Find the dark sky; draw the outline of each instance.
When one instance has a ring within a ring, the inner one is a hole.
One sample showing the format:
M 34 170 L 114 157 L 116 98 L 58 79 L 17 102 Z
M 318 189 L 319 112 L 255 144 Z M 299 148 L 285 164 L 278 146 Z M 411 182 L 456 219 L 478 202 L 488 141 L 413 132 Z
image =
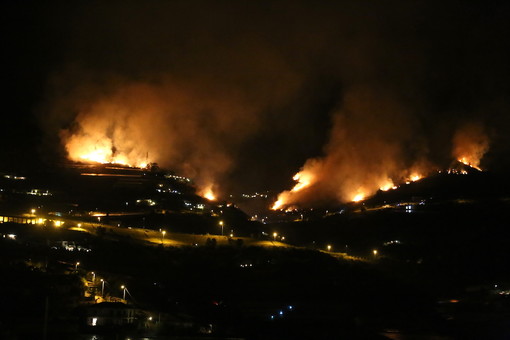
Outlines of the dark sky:
M 444 164 L 451 156 L 451 140 L 457 128 L 465 122 L 480 124 L 490 139 L 490 148 L 482 164 L 492 169 L 508 167 L 510 122 L 509 17 L 510 7 L 506 1 L 475 2 L 457 1 L 95 1 L 79 2 L 2 1 L 3 69 L 2 146 L 0 155 L 5 165 L 36 157 L 48 161 L 66 153 L 58 137 L 62 129 L 72 130 L 78 115 L 89 113 L 91 104 L 126 92 L 136 98 L 140 87 L 157 93 L 158 106 L 149 106 L 163 119 L 174 120 L 176 124 L 159 124 L 149 144 L 186 151 L 163 152 L 157 162 L 216 181 L 223 190 L 229 191 L 242 186 L 242 190 L 283 189 L 289 187 L 292 175 L 310 158 L 323 156 L 327 152 L 335 119 L 339 115 L 355 117 L 356 124 L 346 124 L 362 131 L 365 138 L 388 138 L 404 145 L 405 153 L 418 154 L 437 164 Z M 370 101 L 369 112 L 351 112 L 347 97 Z M 388 134 L 377 134 L 378 122 L 395 119 Z M 217 158 L 201 168 L 200 161 L 209 154 Z M 227 165 L 213 170 L 218 158 Z M 191 134 L 183 128 L 184 124 L 200 134 Z M 140 105 L 150 100 L 140 94 Z M 196 151 L 210 148 L 211 152 Z

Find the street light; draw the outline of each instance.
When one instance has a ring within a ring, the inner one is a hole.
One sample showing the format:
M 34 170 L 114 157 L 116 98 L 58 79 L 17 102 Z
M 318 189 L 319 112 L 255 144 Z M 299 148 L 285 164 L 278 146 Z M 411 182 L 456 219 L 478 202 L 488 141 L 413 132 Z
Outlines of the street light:
M 378 252 L 375 248 L 373 251 L 374 258 L 376 255 L 377 257 Z
M 104 299 L 104 286 L 106 281 L 102 279 L 100 280 L 102 284 L 102 291 L 101 295 Z
M 92 282 L 95 283 L 95 279 L 96 275 L 95 272 L 91 272 L 91 273 L 93 276 Z
M 31 209 L 31 214 L 34 215 L 36 211 L 35 209 Z
M 162 236 L 161 242 L 163 245 L 164 241 L 164 237 L 166 233 L 166 232 L 164 229 L 162 232 L 161 230 Z
M 121 289 L 123 289 L 123 300 L 127 300 L 125 298 L 127 288 L 123 285 L 122 284 Z
M 219 225 L 221 226 L 222 233 L 221 231 L 221 234 L 223 237 L 224 233 L 223 229 L 224 225 L 223 221 L 219 221 Z
M 77 271 L 77 269 L 80 264 L 80 262 L 76 262 L 75 267 L 75 271 Z
M 276 241 L 276 238 L 278 234 L 275 232 L 273 234 L 274 241 Z
M 332 246 L 331 245 L 327 245 L 327 250 L 330 251 L 331 251 Z

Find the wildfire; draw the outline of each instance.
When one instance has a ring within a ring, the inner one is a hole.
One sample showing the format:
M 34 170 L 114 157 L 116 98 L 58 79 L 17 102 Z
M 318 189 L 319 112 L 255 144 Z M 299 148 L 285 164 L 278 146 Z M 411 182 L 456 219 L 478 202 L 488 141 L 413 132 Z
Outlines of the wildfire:
M 472 168 L 482 171 L 482 170 L 479 166 L 482 158 L 489 148 L 489 139 L 484 130 L 482 125 L 472 123 L 462 126 L 456 133 L 453 139 L 454 147 L 452 153 L 453 157 L 455 158 L 460 162 Z
M 278 197 L 277 201 L 273 205 L 271 208 L 272 210 L 276 210 L 280 209 L 286 205 L 287 205 L 290 194 L 298 192 L 311 185 L 314 177 L 310 172 L 301 171 L 293 176 L 293 180 L 297 182 L 291 190 L 282 192 Z
M 365 195 L 361 193 L 359 193 L 355 195 L 352 200 L 354 202 L 359 202 L 365 199 Z
M 200 194 L 200 195 L 208 200 L 213 201 L 214 201 L 218 198 L 216 196 L 210 187 L 206 189 Z
M 387 191 L 391 189 L 395 189 L 398 187 L 396 186 L 395 186 L 392 180 L 388 179 L 379 189 L 382 191 Z
M 467 157 L 462 157 L 458 159 L 459 162 L 464 164 L 465 165 L 475 169 L 479 171 L 482 171 L 482 169 L 476 165 L 472 164 Z
M 308 186 L 311 184 L 312 176 L 309 174 L 302 171 L 293 176 L 293 180 L 297 182 L 297 184 L 293 187 L 291 191 L 295 192 L 299 191 Z
M 283 203 L 284 203 L 282 199 L 278 199 L 273 205 L 271 208 L 272 210 L 276 210 L 280 209 L 283 205 Z
M 423 178 L 422 177 L 422 176 L 418 174 L 413 174 L 415 175 L 411 175 L 410 180 L 413 182 L 417 181 Z
M 317 198 L 322 200 L 326 198 L 343 202 L 359 202 L 376 193 L 378 189 L 382 191 L 387 191 L 398 188 L 399 184 L 416 182 L 421 180 L 433 171 L 436 165 L 432 164 L 426 159 L 417 159 L 407 168 L 400 168 L 400 163 L 396 157 L 398 153 L 389 145 L 382 151 L 393 151 L 388 153 L 371 153 L 380 146 L 371 140 L 357 139 L 355 148 L 348 148 L 344 145 L 351 145 L 350 134 L 346 127 L 350 123 L 341 116 L 338 121 L 343 125 L 338 125 L 333 134 L 333 139 L 327 149 L 328 153 L 325 157 L 308 160 L 303 167 L 302 171 L 294 176 L 296 183 L 292 189 L 282 192 L 274 204 L 272 209 L 282 209 L 291 205 L 311 204 Z M 455 134 L 453 140 L 452 157 L 461 163 L 481 172 L 480 163 L 482 158 L 489 148 L 489 139 L 481 125 L 472 123 L 462 126 Z M 456 169 L 449 169 L 447 173 L 462 174 L 468 174 L 467 170 L 461 166 Z M 367 153 L 353 152 L 350 150 L 359 150 L 366 148 Z M 309 188 L 313 184 L 313 191 Z
M 114 146 L 112 140 L 106 137 L 95 140 L 86 136 L 78 136 L 76 135 L 71 137 L 66 145 L 69 157 L 71 160 L 84 162 L 92 162 L 104 164 L 119 164 L 129 166 L 144 168 L 147 166 L 147 159 L 142 160 L 144 156 L 120 152 Z

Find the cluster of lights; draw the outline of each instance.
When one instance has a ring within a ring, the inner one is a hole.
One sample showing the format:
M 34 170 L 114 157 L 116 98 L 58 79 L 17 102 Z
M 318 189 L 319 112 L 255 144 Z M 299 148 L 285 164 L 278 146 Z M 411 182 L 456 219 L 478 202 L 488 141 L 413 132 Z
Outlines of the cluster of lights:
M 32 189 L 26 193 L 29 195 L 38 196 L 52 196 L 52 193 L 48 190 Z
M 3 238 L 11 239 L 12 240 L 16 240 L 16 237 L 18 237 L 14 234 L 3 234 L 3 236 L 2 234 Z
M 241 264 L 240 267 L 243 268 L 253 267 L 254 266 L 250 263 L 251 264 Z
M 137 202 L 135 203 L 140 204 L 146 204 L 150 206 L 155 206 L 156 204 L 156 202 L 151 199 L 140 199 L 135 201 Z
M 17 180 L 26 180 L 26 177 L 13 175 L 4 175 L 4 178 L 8 179 Z
M 169 190 L 163 189 L 157 189 L 155 190 L 159 193 L 169 193 L 176 194 L 180 195 L 182 193 L 176 190 L 175 190 L 167 189 Z
M 463 175 L 467 175 L 469 173 L 465 170 L 452 169 L 448 169 L 447 172 L 449 174 Z M 441 173 L 440 171 L 439 173 Z
M 164 177 L 168 179 L 170 179 L 177 180 L 177 181 L 190 183 L 191 181 L 191 179 L 186 177 L 174 175 L 168 174 L 167 173 Z
M 270 320 L 275 320 L 276 318 L 280 318 L 284 317 L 285 313 L 286 313 L 290 312 L 294 310 L 294 307 L 291 305 L 290 305 L 285 308 L 278 310 L 277 313 L 273 314 L 272 313 L 269 317 Z
M 197 203 L 195 204 L 185 201 L 184 203 L 186 207 L 187 207 L 191 210 L 195 209 L 204 210 L 205 208 L 205 204 L 201 203 Z
M 245 198 L 268 198 L 268 195 L 266 194 L 264 194 L 256 192 L 257 193 L 251 194 L 242 194 L 242 197 Z
M 396 244 L 400 244 L 402 243 L 398 240 L 393 240 L 383 243 L 384 247 L 385 246 Z

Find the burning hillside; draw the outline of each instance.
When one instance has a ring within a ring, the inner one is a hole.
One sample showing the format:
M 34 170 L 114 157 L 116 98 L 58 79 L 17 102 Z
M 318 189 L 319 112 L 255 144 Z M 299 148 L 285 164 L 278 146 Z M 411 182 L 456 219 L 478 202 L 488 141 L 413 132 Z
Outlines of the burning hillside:
M 60 138 L 71 161 L 85 162 L 114 163 L 139 167 L 155 162 L 166 168 L 174 169 L 179 173 L 194 179 L 200 193 L 209 199 L 214 199 L 218 191 L 217 185 L 233 166 L 232 155 L 236 145 L 256 127 L 255 120 L 251 113 L 256 108 L 251 108 L 244 104 L 242 99 L 231 97 L 226 101 L 212 94 L 207 95 L 200 91 L 182 84 L 178 86 L 173 83 L 156 84 L 127 82 L 122 84 L 105 84 L 88 93 L 86 88 L 76 88 L 66 110 L 79 112 L 73 117 L 69 127 L 60 131 Z M 85 92 L 89 96 L 86 101 L 82 99 Z
M 426 160 L 425 153 L 409 154 L 408 150 L 415 142 L 405 127 L 410 124 L 405 113 L 406 108 L 390 98 L 381 98 L 379 94 L 359 92 L 353 92 L 347 97 L 343 106 L 334 116 L 332 132 L 323 157 L 308 160 L 294 179 L 298 183 L 290 190 L 280 193 L 272 208 L 274 210 L 298 206 L 305 207 L 320 205 L 324 202 L 359 202 L 375 194 L 378 190 L 385 191 L 396 189 L 399 185 L 417 181 L 442 168 Z M 463 126 L 454 134 L 452 152 L 457 161 L 480 171 L 479 163 L 488 148 L 488 139 L 480 125 L 470 124 Z

